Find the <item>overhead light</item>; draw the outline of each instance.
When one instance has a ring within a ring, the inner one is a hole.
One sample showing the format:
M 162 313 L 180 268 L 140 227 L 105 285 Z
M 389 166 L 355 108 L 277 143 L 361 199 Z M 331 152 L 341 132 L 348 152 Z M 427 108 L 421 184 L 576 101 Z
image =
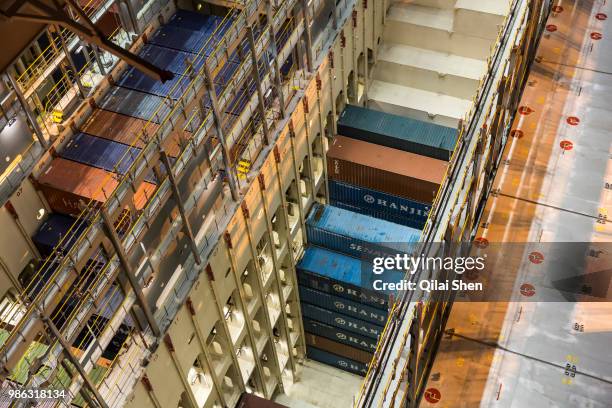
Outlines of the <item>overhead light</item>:
M 44 216 L 46 212 L 44 208 L 40 208 L 38 211 L 36 218 L 37 220 L 41 220 Z
M 12 126 L 17 120 L 17 116 L 15 115 L 11 117 L 8 122 L 8 127 Z

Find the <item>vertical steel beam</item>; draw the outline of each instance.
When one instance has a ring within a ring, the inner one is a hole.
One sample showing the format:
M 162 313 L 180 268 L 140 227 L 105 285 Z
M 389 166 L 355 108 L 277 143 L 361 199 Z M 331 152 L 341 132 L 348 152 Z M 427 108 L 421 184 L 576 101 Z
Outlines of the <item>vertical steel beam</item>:
M 305 26 L 304 34 L 306 42 L 306 52 L 308 71 L 311 72 L 314 68 L 314 63 L 312 46 L 311 23 L 310 16 L 308 10 L 308 0 L 301 0 L 303 12 L 304 22 L 304 28 Z M 334 11 L 336 8 L 334 6 Z
M 108 406 L 85 370 L 79 361 L 72 352 L 71 345 L 66 341 L 53 322 L 46 314 L 42 314 L 42 319 L 43 321 L 57 339 L 63 349 L 65 354 L 69 360 L 75 367 L 83 379 L 87 388 L 95 397 L 100 407 L 104 408 L 108 408 Z
M 280 70 L 277 57 L 275 57 L 273 61 L 273 73 L 275 85 L 277 92 L 279 100 L 279 105 L 281 114 L 283 118 L 287 118 L 287 112 L 285 103 L 285 99 L 282 87 L 282 81 L 280 75 Z
M 209 92 L 213 114 L 215 121 L 215 127 L 217 135 L 222 147 L 222 154 L 229 185 L 233 200 L 238 201 L 239 199 L 239 193 L 237 183 L 234 174 L 230 156 L 229 148 L 223 130 L 223 123 L 220 109 L 219 109 L 217 96 L 211 72 L 207 62 L 204 62 L 204 69 L 207 85 Z
M 13 77 L 9 72 L 5 76 L 8 80 L 16 95 L 21 105 L 32 128 L 37 139 L 45 149 L 48 148 L 49 144 L 45 139 L 41 129 L 34 114 L 31 110 L 21 90 Z
M 160 149 L 160 154 L 167 173 L 178 209 L 183 222 L 183 232 L 187 235 L 194 258 L 197 265 L 201 265 L 201 259 L 189 221 L 186 215 L 184 204 L 179 191 L 168 156 L 165 151 Z
M 106 76 L 106 69 L 104 66 L 100 53 L 99 47 L 94 44 L 91 44 L 92 49 L 94 54 L 94 57 L 96 61 L 101 74 Z
M 121 268 L 128 280 L 130 285 L 136 296 L 138 304 L 142 309 L 154 335 L 158 338 L 161 334 L 161 331 L 147 302 L 126 255 L 121 242 L 115 231 L 113 224 L 107 212 L 103 209 L 101 213 L 108 236 L 116 252 L 121 264 Z
M 61 30 L 59 27 L 55 29 L 57 30 L 59 37 L 61 46 L 66 56 L 66 58 L 73 72 L 76 79 L 77 87 L 82 98 L 86 98 L 87 94 L 81 81 L 81 77 L 76 66 L 62 34 L 61 35 Z
M 264 138 L 265 145 L 268 146 L 270 142 L 269 131 L 266 115 L 265 99 L 264 98 L 261 79 L 258 70 L 258 64 L 256 52 L 255 47 L 255 41 L 252 27 L 250 25 L 247 29 L 247 34 L 250 47 L 250 51 L 252 63 L 252 75 L 257 85 L 258 102 L 258 109 L 260 114 L 262 118 L 262 127 Z
M 83 387 L 79 392 L 88 405 L 92 407 L 96 407 L 97 403 L 96 402 L 89 394 L 89 393 L 84 389 L 88 387 Z M 66 372 L 69 376 L 72 379 L 75 375 L 64 359 L 62 359 L 60 363 L 62 367 Z
M 135 33 L 139 35 L 141 34 L 141 30 L 138 21 L 137 14 L 131 2 L 131 0 L 125 0 L 124 2 L 126 7 L 128 16 Z

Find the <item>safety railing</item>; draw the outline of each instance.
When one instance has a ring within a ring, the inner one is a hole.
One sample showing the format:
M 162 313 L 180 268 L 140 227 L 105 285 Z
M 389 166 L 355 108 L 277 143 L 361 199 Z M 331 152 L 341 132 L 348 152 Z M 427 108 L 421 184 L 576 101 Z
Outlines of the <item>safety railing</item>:
M 135 242 L 135 238 L 139 235 L 138 234 L 134 234 L 134 228 L 139 224 L 135 222 L 134 226 L 131 231 L 126 234 L 127 241 Z M 96 217 L 92 215 L 91 217 L 91 212 L 87 212 L 85 217 L 80 217 L 79 220 L 84 220 L 86 219 L 89 223 L 90 221 L 90 227 L 91 229 L 92 225 L 96 225 L 96 223 L 91 221 L 94 221 Z M 177 167 L 184 167 L 185 163 L 179 157 L 179 159 L 175 165 L 175 169 Z M 153 198 L 149 199 L 149 204 L 157 204 L 156 197 L 151 197 Z M 210 113 L 209 113 L 206 119 L 209 123 L 210 121 Z M 106 275 L 102 274 L 101 275 L 100 279 L 105 279 Z M 56 274 L 50 281 L 52 281 L 56 280 L 57 276 Z M 142 217 L 146 215 L 147 211 L 146 209 L 141 216 Z M 171 116 L 172 112 L 170 112 L 167 117 L 168 118 L 172 117 Z M 190 91 L 189 87 L 185 93 L 186 94 Z M 77 248 L 77 257 L 78 255 L 78 245 L 74 247 Z M 98 286 L 100 285 L 95 284 L 91 287 Z M 217 47 L 216 52 L 220 51 Z M 218 55 L 213 53 L 214 57 Z M 162 190 L 161 186 L 158 191 Z M 164 121 L 163 120 L 162 123 L 162 127 L 164 123 Z M 92 297 L 95 297 L 95 293 L 94 293 Z M 83 237 L 84 237 L 88 234 L 84 234 Z M 179 105 L 180 101 L 176 104 Z M 223 95 L 222 97 L 219 99 L 223 99 Z M 86 215 L 90 215 L 88 218 Z M 130 242 L 126 242 L 127 245 Z M 232 34 L 231 32 L 228 34 Z M 210 56 L 209 59 L 210 61 Z M 212 240 L 211 243 L 213 242 Z M 77 309 L 79 308 L 74 308 Z

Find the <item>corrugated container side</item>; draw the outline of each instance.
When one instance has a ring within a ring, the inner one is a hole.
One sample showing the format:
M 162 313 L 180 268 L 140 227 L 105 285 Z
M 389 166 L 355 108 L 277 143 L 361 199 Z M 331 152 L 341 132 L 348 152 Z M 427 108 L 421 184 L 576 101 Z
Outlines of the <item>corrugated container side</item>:
M 257 396 L 249 393 L 244 392 L 235 408 L 289 408 L 277 403 Z
M 313 347 L 356 361 L 367 364 L 372 360 L 372 353 L 367 352 L 323 337 L 321 337 L 311 333 L 305 333 L 305 338 L 307 346 Z
M 314 347 L 307 347 L 307 356 L 314 360 L 358 375 L 365 376 L 367 373 L 367 365 L 362 363 L 321 350 Z
M 329 189 L 330 201 L 339 202 L 355 208 L 361 209 L 360 213 L 400 224 L 409 226 L 413 228 L 422 229 L 427 219 L 431 206 L 427 204 L 363 187 L 334 180 L 329 180 Z M 389 214 L 388 218 L 381 217 L 380 214 Z M 351 208 L 342 207 L 351 210 Z
M 152 44 L 146 44 L 139 53 L 139 55 L 155 65 L 159 67 L 167 70 L 177 75 L 186 75 L 188 67 L 191 66 L 196 72 L 200 70 L 204 63 L 204 58 L 197 58 L 195 54 L 159 46 Z
M 375 324 L 383 326 L 387 320 L 388 312 L 383 310 L 372 307 L 337 296 L 335 296 L 319 291 L 303 286 L 299 286 L 300 298 L 302 302 L 309 303 L 330 310 L 360 319 Z
M 42 257 L 45 258 L 51 254 L 53 250 L 66 235 L 70 230 L 70 237 L 61 245 L 61 252 L 66 253 L 74 244 L 82 231 L 86 228 L 86 224 L 80 223 L 71 230 L 72 226 L 76 219 L 66 215 L 52 213 L 41 225 L 36 233 L 31 239 L 40 252 Z
M 377 340 L 369 337 L 364 336 L 323 323 L 312 319 L 304 318 L 303 321 L 305 331 L 337 341 L 372 353 L 376 350 L 377 344 Z
M 107 171 L 61 158 L 55 158 L 44 172 L 38 178 L 38 186 L 45 196 L 53 211 L 68 215 L 78 216 L 83 208 L 93 199 L 99 205 L 106 201 L 106 194 L 100 189 L 103 185 L 106 191 L 113 191 L 118 184 L 114 176 Z M 145 182 L 139 186 L 134 196 L 134 205 L 137 210 L 142 209 L 155 190 L 155 185 Z
M 159 124 L 163 118 L 167 116 L 170 111 L 170 101 L 165 101 L 161 97 L 117 86 L 112 86 L 98 104 L 100 108 L 114 112 L 146 120 L 150 120 Z
M 340 136 L 337 135 L 327 154 L 328 174 L 331 179 L 366 187 L 375 190 L 421 202 L 431 203 L 435 197 L 446 171 L 447 163 L 443 161 L 419 155 Z
M 320 322 L 370 338 L 375 339 L 381 334 L 383 329 L 380 326 L 341 314 L 306 303 L 302 303 L 301 305 L 303 316 L 312 320 Z
M 371 265 L 367 262 L 319 247 L 309 246 L 299 263 L 296 267 L 298 271 L 298 279 L 301 284 L 311 288 L 359 302 L 365 303 L 384 310 L 389 309 L 388 294 L 373 290 L 372 283 L 374 279 Z M 397 281 L 402 280 L 398 277 Z
M 457 140 L 457 130 L 452 128 L 418 120 L 352 105 L 347 105 L 338 120 L 338 134 L 367 142 L 447 161 L 449 160 Z
M 145 147 L 141 132 L 145 125 L 147 134 L 151 135 L 155 134 L 159 127 L 158 124 L 122 114 L 102 109 L 95 109 L 81 129 L 82 132 L 99 137 L 140 148 Z M 165 140 L 163 146 L 169 156 L 174 157 L 178 157 L 180 150 L 180 142 L 190 140 L 192 134 L 185 130 L 176 129 Z
M 207 43 L 209 37 L 207 32 L 195 31 L 169 25 L 166 25 L 159 28 L 149 39 L 149 43 L 168 48 L 180 50 L 196 54 L 206 45 L 204 52 L 206 56 L 210 55 L 216 45 L 215 41 L 210 41 Z
M 174 15 L 169 19 L 167 24 L 185 29 L 208 32 L 222 21 L 222 17 L 214 15 L 205 15 L 201 13 L 182 9 L 178 9 Z
M 306 221 L 306 226 L 308 241 L 311 244 L 334 250 L 357 258 L 364 259 L 381 256 L 394 256 L 398 253 L 412 253 L 415 245 L 419 240 L 421 231 L 411 228 L 396 224 L 329 205 L 316 204 L 312 209 Z
M 117 82 L 117 85 L 126 88 L 162 97 L 169 97 L 173 99 L 179 99 L 186 89 L 190 82 L 190 78 L 176 74 L 173 79 L 163 82 L 162 82 L 151 77 L 134 68 L 130 68 L 125 72 Z
M 416 222 L 405 218 L 378 211 L 375 211 L 367 208 L 363 208 L 335 200 L 330 199 L 330 204 L 344 209 L 356 212 L 373 217 L 383 219 L 387 221 L 415 228 L 423 228 L 425 224 Z

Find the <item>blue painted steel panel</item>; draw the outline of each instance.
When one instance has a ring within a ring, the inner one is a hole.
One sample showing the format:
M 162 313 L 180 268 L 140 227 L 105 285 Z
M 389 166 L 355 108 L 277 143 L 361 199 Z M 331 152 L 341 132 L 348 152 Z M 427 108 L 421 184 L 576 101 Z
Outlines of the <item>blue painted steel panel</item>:
M 343 357 L 309 346 L 307 349 L 307 356 L 316 361 L 356 374 L 363 376 L 367 375 L 367 365 L 347 358 Z
M 46 258 L 52 253 L 54 249 L 66 235 L 71 228 L 76 219 L 66 215 L 52 213 L 41 225 L 38 230 L 32 238 L 33 242 L 40 252 L 42 257 Z M 70 238 L 68 238 L 62 243 L 61 248 L 58 248 L 62 253 L 66 253 L 74 244 L 87 225 L 81 221 L 70 232 Z
M 204 48 L 204 53 L 207 57 L 213 51 L 216 44 L 214 40 L 208 41 L 210 36 L 205 32 L 189 30 L 170 25 L 166 25 L 159 28 L 149 39 L 149 43 L 164 47 L 195 53 L 199 53 Z
M 338 134 L 377 144 L 442 160 L 449 160 L 456 143 L 458 135 L 456 129 L 427 122 L 352 105 L 347 105 L 345 109 L 341 114 L 338 121 Z
M 139 55 L 155 65 L 178 75 L 186 74 L 188 66 L 193 66 L 193 68 L 196 72 L 200 70 L 204 63 L 204 58 L 198 58 L 195 54 L 150 44 L 148 44 L 143 47 L 139 53 Z
M 415 228 L 422 229 L 427 219 L 431 207 L 430 205 L 374 190 L 368 188 L 330 179 L 328 184 L 329 188 L 330 201 L 337 203 L 342 203 L 352 208 L 342 207 L 353 210 L 353 208 L 360 209 L 359 213 L 381 218 L 391 222 L 397 223 Z
M 373 290 L 373 283 L 375 279 L 380 279 L 386 282 L 400 282 L 404 274 L 391 271 L 379 276 L 372 273 L 372 267 L 370 263 L 319 247 L 310 246 L 297 266 L 298 272 L 298 278 L 301 284 L 328 293 L 371 305 L 385 310 L 389 308 L 388 299 L 388 294 L 381 291 Z
M 313 320 L 317 321 L 373 339 L 377 339 L 383 331 L 383 327 L 341 314 L 307 303 L 301 303 L 301 307 L 303 316 Z
M 336 207 L 327 205 L 315 204 L 306 221 L 307 238 L 309 243 L 363 259 L 369 259 L 376 256 L 394 256 L 398 253 L 412 253 L 415 245 L 419 240 L 420 231 L 415 229 L 400 225 Z
M 169 102 L 160 97 L 146 93 L 131 90 L 122 87 L 112 86 L 98 104 L 100 108 L 145 120 L 151 120 L 157 123 L 161 123 L 161 121 L 170 111 Z
M 169 97 L 173 99 L 179 99 L 191 81 L 187 76 L 175 75 L 173 79 L 163 82 L 156 80 L 132 67 L 127 70 L 121 77 L 117 83 L 119 86 L 163 97 Z
M 312 304 L 323 308 L 350 316 L 378 325 L 383 326 L 387 320 L 388 312 L 340 297 L 331 295 L 303 286 L 299 286 L 300 300 L 303 302 Z
M 327 324 L 310 319 L 304 317 L 303 321 L 305 333 L 307 332 L 334 340 L 340 343 L 349 345 L 362 350 L 370 352 L 375 352 L 377 345 L 377 340 L 356 334 L 349 331 L 343 330 Z
M 196 31 L 209 32 L 222 22 L 223 18 L 215 15 L 205 15 L 201 13 L 182 9 L 178 9 L 176 13 L 169 19 L 167 24 L 173 26 Z
M 94 167 L 100 168 L 111 172 L 115 172 L 122 175 L 126 173 L 133 162 L 142 149 L 133 147 L 117 142 L 83 133 L 78 133 L 68 142 L 60 154 L 61 157 Z M 144 180 L 155 184 L 156 180 L 152 172 Z

